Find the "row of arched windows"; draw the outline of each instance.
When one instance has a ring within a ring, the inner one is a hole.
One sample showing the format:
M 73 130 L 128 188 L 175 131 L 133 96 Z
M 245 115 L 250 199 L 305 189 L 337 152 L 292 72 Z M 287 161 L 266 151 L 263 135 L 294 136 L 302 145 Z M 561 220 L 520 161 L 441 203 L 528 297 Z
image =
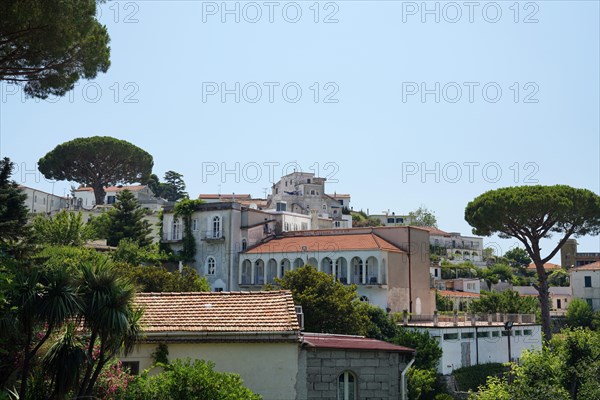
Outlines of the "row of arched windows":
M 377 258 L 372 256 L 363 261 L 361 257 L 353 257 L 348 265 L 346 258 L 342 257 L 338 257 L 335 261 L 329 257 L 323 258 L 320 263 L 316 258 L 311 257 L 306 260 L 298 257 L 293 262 L 286 258 L 278 262 L 272 258 L 265 262 L 262 258 L 252 261 L 247 259 L 242 261 L 240 275 L 240 284 L 250 284 L 261 285 L 267 283 L 275 283 L 275 278 L 280 278 L 284 276 L 286 272 L 300 267 L 306 264 L 314 266 L 319 270 L 331 275 L 342 283 L 347 284 L 386 284 L 385 258 L 380 263 Z

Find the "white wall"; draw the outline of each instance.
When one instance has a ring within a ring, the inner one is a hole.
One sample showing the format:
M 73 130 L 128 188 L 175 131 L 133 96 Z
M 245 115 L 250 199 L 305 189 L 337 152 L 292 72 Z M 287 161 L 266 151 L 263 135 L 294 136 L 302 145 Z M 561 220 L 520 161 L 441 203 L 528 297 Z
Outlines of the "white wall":
M 210 360 L 215 363 L 215 369 L 221 372 L 233 372 L 239 374 L 243 380 L 245 385 L 254 392 L 262 395 L 264 400 L 296 400 L 296 379 L 298 371 L 298 344 L 294 342 L 288 343 L 168 343 L 169 360 L 188 358 Z M 140 361 L 140 371 L 150 367 L 153 362 L 151 355 L 156 349 L 157 344 L 142 344 L 139 349 L 135 348 L 132 354 L 121 358 L 122 361 Z
M 570 281 L 573 297 L 584 299 L 584 300 L 591 299 L 592 303 L 592 307 L 594 311 L 600 310 L 600 270 L 583 270 L 579 271 L 575 270 L 571 270 L 570 277 Z M 587 276 L 591 277 L 591 287 L 585 287 L 585 277 Z
M 478 364 L 493 363 L 508 363 L 508 341 L 506 336 L 502 336 L 503 326 L 477 326 L 477 333 L 489 332 L 489 337 L 481 337 L 476 340 L 476 328 L 471 326 L 457 326 L 459 327 L 439 328 L 411 327 L 411 329 L 422 331 L 428 331 L 430 335 L 437 338 L 443 352 L 438 368 L 438 372 L 447 375 L 456 369 L 466 366 L 462 364 L 463 357 L 462 353 L 463 343 L 468 343 L 471 366 Z M 511 334 L 511 354 L 513 362 L 517 360 L 524 349 L 540 349 L 542 345 L 541 325 L 518 325 L 514 324 Z M 458 339 L 444 339 L 444 334 L 454 334 L 458 333 Z M 474 338 L 461 338 L 464 333 L 472 333 Z M 531 330 L 531 335 L 525 335 L 524 330 Z M 491 332 L 498 332 L 499 337 L 493 337 Z M 516 335 L 517 330 L 521 335 Z M 477 362 L 477 352 L 479 357 Z

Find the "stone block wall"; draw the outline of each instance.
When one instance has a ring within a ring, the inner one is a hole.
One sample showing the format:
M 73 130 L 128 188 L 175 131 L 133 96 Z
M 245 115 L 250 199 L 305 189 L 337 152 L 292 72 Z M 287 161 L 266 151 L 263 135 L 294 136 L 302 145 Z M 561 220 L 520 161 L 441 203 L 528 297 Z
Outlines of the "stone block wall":
M 299 388 L 298 394 L 306 393 L 306 399 L 337 399 L 338 377 L 345 371 L 351 371 L 356 377 L 357 399 L 366 400 L 385 400 L 398 399 L 400 395 L 400 373 L 407 363 L 405 356 L 395 352 L 324 349 L 303 349 L 301 358 L 305 358 L 305 362 L 301 362 L 299 366 L 306 365 L 306 388 Z

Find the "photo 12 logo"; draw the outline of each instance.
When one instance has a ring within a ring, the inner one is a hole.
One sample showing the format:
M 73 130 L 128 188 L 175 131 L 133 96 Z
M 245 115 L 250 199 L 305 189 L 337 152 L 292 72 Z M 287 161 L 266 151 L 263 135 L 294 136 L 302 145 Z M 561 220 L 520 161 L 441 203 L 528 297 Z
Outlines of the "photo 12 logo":
M 540 8 L 538 2 L 512 2 L 508 1 L 494 2 L 479 2 L 475 1 L 453 2 L 402 2 L 402 23 L 412 22 L 427 23 L 447 23 L 451 24 L 460 23 L 472 23 L 481 22 L 493 24 L 501 22 L 503 19 L 508 20 L 514 23 L 522 23 L 533 24 L 539 22 L 538 15 Z
M 401 171 L 402 183 L 407 183 L 411 180 L 416 180 L 422 183 L 473 183 L 477 181 L 482 181 L 488 183 L 497 183 L 505 176 L 515 183 L 530 184 L 536 184 L 540 182 L 536 177 L 539 171 L 539 165 L 534 162 L 515 162 L 503 170 L 503 166 L 499 163 L 494 161 L 483 163 L 472 161 L 466 162 L 448 162 L 444 163 L 436 162 L 432 163 L 422 162 L 401 162 Z
M 74 88 L 68 92 L 65 96 L 60 97 L 51 95 L 44 99 L 37 98 L 32 98 L 26 94 L 21 85 L 10 83 L 0 82 L 0 99 L 2 103 L 6 103 L 10 101 L 19 101 L 24 104 L 26 101 L 53 103 L 65 102 L 72 103 L 78 102 L 93 103 L 97 103 L 103 100 L 109 102 L 129 104 L 135 104 L 139 103 L 138 94 L 140 90 L 139 85 L 135 82 L 112 82 L 108 87 L 92 81 L 81 85 L 77 81 L 74 85 Z
M 306 20 L 315 23 L 319 23 L 334 24 L 339 22 L 338 15 L 340 8 L 338 2 L 279 2 L 275 1 L 255 2 L 236 1 L 216 2 L 202 2 L 202 23 L 214 22 L 223 23 L 247 23 L 251 24 L 262 23 L 273 23 L 280 22 L 294 24 Z
M 336 82 L 324 82 L 326 83 L 314 82 L 309 85 L 304 85 L 300 83 L 291 81 L 285 82 L 279 82 L 272 81 L 263 83 L 253 82 L 202 82 L 202 103 L 212 102 L 229 103 L 274 103 L 278 102 L 291 103 L 297 103 L 303 100 L 316 103 L 339 103 L 338 95 L 340 88 Z
M 539 103 L 538 95 L 540 90 L 539 85 L 535 82 L 514 82 L 507 84 L 491 81 L 486 82 L 468 81 L 460 83 L 452 81 L 453 82 L 402 82 L 401 96 L 403 103 L 413 102 L 430 103 L 496 103 L 500 102 L 502 99 L 516 103 Z
M 202 179 L 202 183 L 207 183 L 210 179 L 214 179 L 221 183 L 233 182 L 238 183 L 242 182 L 251 183 L 256 183 L 266 178 L 270 184 L 277 182 L 279 178 L 295 172 L 308 172 L 313 173 L 317 177 L 325 178 L 328 183 L 338 183 L 336 176 L 339 171 L 339 166 L 336 162 L 312 163 L 307 169 L 303 170 L 301 165 L 295 161 L 284 163 L 273 161 L 266 161 L 261 163 L 253 161 L 244 163 L 236 162 L 232 163 L 222 162 L 201 162 Z
M 98 2 L 96 9 L 96 17 L 99 21 L 116 23 L 133 24 L 140 23 L 138 18 L 140 9 L 139 3 L 129 1 L 125 2 L 113 1 L 107 2 L 109 3 Z

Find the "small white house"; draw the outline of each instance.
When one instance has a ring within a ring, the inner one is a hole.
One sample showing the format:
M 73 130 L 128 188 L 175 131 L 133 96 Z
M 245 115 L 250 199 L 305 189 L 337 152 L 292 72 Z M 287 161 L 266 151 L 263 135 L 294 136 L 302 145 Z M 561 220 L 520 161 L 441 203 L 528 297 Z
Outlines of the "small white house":
M 596 262 L 572 268 L 569 270 L 570 276 L 570 283 L 573 297 L 584 299 L 591 306 L 594 311 L 600 310 L 600 261 L 596 261 Z
M 508 344 L 509 332 L 505 328 L 504 322 L 500 321 L 489 322 L 485 321 L 478 321 L 440 322 L 436 324 L 432 322 L 408 322 L 408 327 L 417 331 L 426 332 L 437 340 L 443 352 L 442 357 L 438 365 L 438 372 L 445 375 L 451 374 L 455 369 L 487 363 L 505 363 L 509 361 L 509 348 L 510 350 L 510 360 L 515 361 L 519 359 L 523 349 L 540 349 L 542 345 L 541 325 L 534 323 L 528 323 L 518 322 L 518 317 L 510 320 L 515 320 L 510 331 L 510 349 Z

